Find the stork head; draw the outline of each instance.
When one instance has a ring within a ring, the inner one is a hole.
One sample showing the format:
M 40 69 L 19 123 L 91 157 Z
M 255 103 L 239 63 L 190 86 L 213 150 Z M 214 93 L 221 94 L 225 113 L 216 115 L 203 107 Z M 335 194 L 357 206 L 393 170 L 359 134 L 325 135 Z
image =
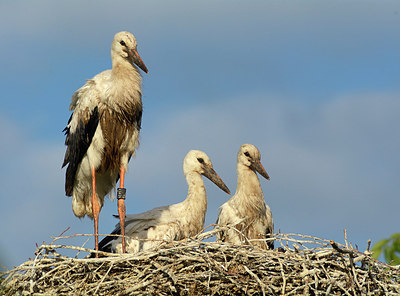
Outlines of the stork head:
M 243 144 L 240 148 L 237 158 L 238 165 L 243 165 L 250 168 L 252 170 L 257 172 L 262 176 L 268 180 L 270 180 L 269 176 L 262 165 L 260 161 L 261 157 L 259 150 L 254 145 L 250 144 Z
M 134 64 L 144 71 L 146 73 L 148 73 L 148 70 L 144 63 L 140 57 L 137 51 L 137 43 L 136 39 L 132 33 L 125 31 L 115 34 L 111 49 L 112 56 L 119 56 L 127 60 L 132 64 Z
M 183 168 L 185 176 L 189 174 L 194 172 L 202 175 L 206 177 L 219 187 L 221 189 L 227 193 L 230 194 L 229 190 L 222 180 L 214 170 L 210 158 L 203 151 L 197 150 L 190 150 L 184 159 L 183 164 Z

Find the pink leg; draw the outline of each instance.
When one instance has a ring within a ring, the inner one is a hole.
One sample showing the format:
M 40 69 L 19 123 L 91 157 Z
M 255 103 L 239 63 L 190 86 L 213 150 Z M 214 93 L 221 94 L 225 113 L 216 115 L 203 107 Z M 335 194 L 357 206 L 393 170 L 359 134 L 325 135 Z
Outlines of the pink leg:
M 97 252 L 99 248 L 98 245 L 98 225 L 99 219 L 100 207 L 99 202 L 96 196 L 96 189 L 95 174 L 95 170 L 93 166 L 92 169 L 92 207 L 94 222 L 95 245 L 95 249 Z M 96 258 L 98 258 L 98 254 L 96 252 Z
M 120 173 L 120 186 L 119 191 L 117 196 L 118 198 L 118 210 L 120 221 L 122 240 L 122 253 L 126 253 L 125 232 L 125 218 L 126 214 L 125 203 L 125 193 L 126 191 L 124 187 L 124 179 L 125 171 L 123 167 L 124 166 L 121 166 Z

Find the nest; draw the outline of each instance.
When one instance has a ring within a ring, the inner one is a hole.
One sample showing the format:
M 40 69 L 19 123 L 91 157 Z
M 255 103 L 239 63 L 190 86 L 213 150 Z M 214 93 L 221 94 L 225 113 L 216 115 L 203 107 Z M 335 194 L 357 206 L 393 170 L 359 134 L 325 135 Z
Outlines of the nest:
M 111 254 L 98 252 L 105 257 L 97 258 L 80 258 L 61 255 L 66 249 L 81 252 L 96 252 L 87 248 L 54 244 L 57 239 L 50 244 L 38 246 L 35 259 L 26 262 L 17 267 L 2 274 L 0 285 L 0 295 L 11 295 L 238 295 L 400 295 L 400 270 L 371 258 L 368 244 L 367 251 L 360 252 L 347 243 L 343 245 L 338 243 L 306 235 L 277 233 L 271 239 L 275 240 L 275 250 L 263 250 L 247 245 L 236 245 L 207 241 L 211 237 L 215 235 L 221 228 L 217 228 L 184 241 L 165 242 L 160 249 L 133 254 Z

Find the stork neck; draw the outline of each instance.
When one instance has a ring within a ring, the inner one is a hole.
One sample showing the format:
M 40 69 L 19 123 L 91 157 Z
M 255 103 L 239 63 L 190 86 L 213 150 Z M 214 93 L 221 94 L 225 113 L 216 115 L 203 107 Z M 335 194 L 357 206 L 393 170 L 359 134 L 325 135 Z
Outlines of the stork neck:
M 186 178 L 188 186 L 188 193 L 187 197 L 184 202 L 186 203 L 187 207 L 191 209 L 195 213 L 200 214 L 199 219 L 204 221 L 205 215 L 207 208 L 207 199 L 206 192 L 203 179 L 200 174 L 192 172 L 186 175 Z
M 117 111 L 121 112 L 122 109 L 131 110 L 133 108 L 127 106 L 133 103 L 141 105 L 141 84 L 142 78 L 139 71 L 135 66 L 131 64 L 126 60 L 120 57 L 114 58 L 112 59 L 113 65 L 111 72 L 109 88 L 107 91 L 108 99 L 108 104 Z
M 186 198 L 195 199 L 205 199 L 206 201 L 206 192 L 203 179 L 199 173 L 191 172 L 193 173 L 189 173 L 186 175 L 186 179 L 188 186 L 188 197 Z
M 127 81 L 131 80 L 137 82 L 139 85 L 141 82 L 141 76 L 139 71 L 137 67 L 125 59 L 119 56 L 116 56 L 112 58 L 112 78 L 115 79 L 122 79 Z
M 205 219 L 205 215 L 207 210 L 207 199 L 206 192 L 203 180 L 200 174 L 196 173 L 190 173 L 186 175 L 188 187 L 188 193 L 187 197 L 183 202 L 185 208 L 185 212 L 190 218 L 190 223 L 188 231 L 186 235 L 192 236 L 198 233 L 204 226 Z
M 260 183 L 259 179 L 256 173 L 251 169 L 249 167 L 239 163 L 237 167 L 238 178 L 237 183 L 237 188 L 236 192 L 238 193 L 239 192 L 243 193 L 247 196 L 259 196 L 263 197 L 262 189 Z

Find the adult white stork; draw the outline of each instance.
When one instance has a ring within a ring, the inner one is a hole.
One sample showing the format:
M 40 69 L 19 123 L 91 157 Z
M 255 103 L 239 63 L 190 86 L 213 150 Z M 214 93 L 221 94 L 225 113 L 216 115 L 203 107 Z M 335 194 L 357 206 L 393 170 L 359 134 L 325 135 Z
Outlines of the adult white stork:
M 207 207 L 207 199 L 205 187 L 201 175 L 205 176 L 218 186 L 218 187 L 230 195 L 230 191 L 214 170 L 210 159 L 204 152 L 197 150 L 190 150 L 184 159 L 183 164 L 183 170 L 188 186 L 188 193 L 186 199 L 179 203 L 168 206 L 158 207 L 143 213 L 126 216 L 125 226 L 126 240 L 126 249 L 128 253 L 132 253 L 155 248 L 164 241 L 179 240 L 196 235 L 203 229 Z M 121 237 L 109 236 L 103 239 L 100 243 L 100 250 L 108 252 L 114 252 L 121 253 L 122 249 Z M 110 234 L 121 234 L 121 225 L 117 224 L 115 230 Z
M 246 243 L 247 239 L 264 239 L 269 237 L 273 232 L 273 220 L 270 208 L 265 202 L 262 189 L 256 172 L 268 180 L 271 179 L 260 162 L 261 156 L 259 151 L 254 145 L 248 144 L 243 144 L 240 148 L 237 157 L 237 171 L 238 175 L 237 188 L 235 195 L 220 207 L 218 218 L 216 223 L 222 226 L 229 225 L 233 225 L 246 218 L 244 221 L 235 226 L 236 230 L 232 229 L 218 234 L 219 240 L 237 244 Z M 270 242 L 258 241 L 253 244 L 265 249 L 273 249 L 274 245 L 272 241 Z
M 74 213 L 78 218 L 87 215 L 94 220 L 95 247 L 98 251 L 98 220 L 105 196 L 111 192 L 120 177 L 120 187 L 117 192 L 119 217 L 123 226 L 125 214 L 125 198 L 124 177 L 129 161 L 138 145 L 138 139 L 141 126 L 142 108 L 141 93 L 141 76 L 138 67 L 148 74 L 147 69 L 137 51 L 137 43 L 135 38 L 131 33 L 125 31 L 117 33 L 114 37 L 111 48 L 112 69 L 101 72 L 88 81 L 73 94 L 69 110 L 73 112 L 65 129 L 67 149 L 62 167 L 67 165 L 66 174 L 65 190 L 67 196 L 72 196 L 72 208 Z

